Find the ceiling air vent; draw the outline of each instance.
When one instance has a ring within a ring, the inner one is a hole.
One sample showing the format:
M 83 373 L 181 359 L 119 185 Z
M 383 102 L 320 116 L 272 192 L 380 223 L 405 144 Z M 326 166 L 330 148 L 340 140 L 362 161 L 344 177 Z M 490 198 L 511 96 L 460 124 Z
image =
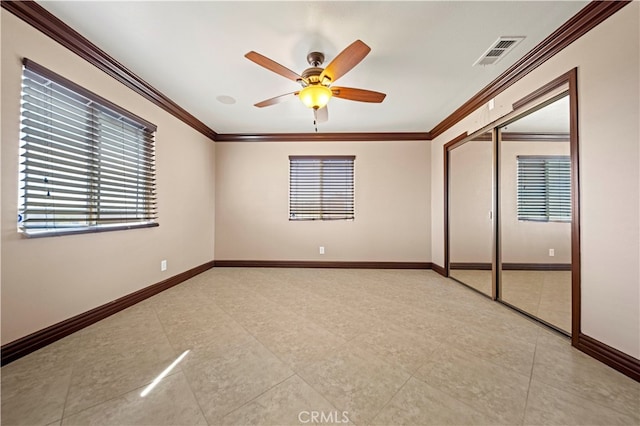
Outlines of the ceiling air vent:
M 502 36 L 495 41 L 480 57 L 472 66 L 483 65 L 491 65 L 496 63 L 500 60 L 520 42 L 526 37 L 520 36 L 516 36 L 512 37 Z

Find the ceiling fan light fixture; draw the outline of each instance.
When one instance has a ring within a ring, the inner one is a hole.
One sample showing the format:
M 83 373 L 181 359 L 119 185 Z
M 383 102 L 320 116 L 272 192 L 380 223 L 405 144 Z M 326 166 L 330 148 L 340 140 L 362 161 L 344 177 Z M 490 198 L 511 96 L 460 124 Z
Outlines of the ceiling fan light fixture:
M 315 84 L 303 88 L 299 93 L 299 97 L 302 102 L 309 108 L 317 109 L 322 108 L 327 105 L 332 95 L 331 89 L 325 86 L 319 84 Z

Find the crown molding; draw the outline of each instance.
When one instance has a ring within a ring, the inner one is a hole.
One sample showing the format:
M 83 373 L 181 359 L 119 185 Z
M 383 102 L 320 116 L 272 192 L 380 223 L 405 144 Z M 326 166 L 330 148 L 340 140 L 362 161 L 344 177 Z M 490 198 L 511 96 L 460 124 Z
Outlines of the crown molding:
M 410 141 L 431 140 L 431 135 L 427 132 L 407 132 L 367 133 L 360 132 L 356 133 L 282 133 L 260 134 L 218 134 L 216 138 L 216 142 L 311 142 L 332 141 L 353 142 L 360 141 L 364 142 L 371 141 Z
M 19 1 L 3 1 L 0 6 L 51 38 L 126 86 L 214 141 L 217 133 L 188 112 L 98 47 L 33 0 Z
M 387 141 L 430 140 L 438 136 L 519 80 L 632 1 L 630 0 L 606 1 L 594 0 L 484 88 L 428 132 L 368 133 L 324 133 L 218 134 L 185 110 L 81 35 L 62 21 L 32 0 L 23 1 L 1 1 L 2 7 L 42 32 L 139 94 L 214 141 L 237 142 L 304 141 Z
M 631 0 L 605 1 L 594 0 L 590 3 L 500 75 L 484 88 L 438 124 L 429 132 L 432 138 L 436 138 L 447 130 L 532 71 L 569 45 L 631 2 Z

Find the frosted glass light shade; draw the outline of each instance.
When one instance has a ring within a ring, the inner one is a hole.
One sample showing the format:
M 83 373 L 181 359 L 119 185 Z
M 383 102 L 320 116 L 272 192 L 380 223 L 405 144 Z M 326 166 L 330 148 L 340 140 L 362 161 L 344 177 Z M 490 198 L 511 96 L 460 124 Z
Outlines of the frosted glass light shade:
M 316 109 L 317 108 L 323 108 L 329 101 L 332 95 L 332 91 L 328 87 L 318 84 L 314 85 L 311 85 L 304 88 L 299 92 L 299 98 L 307 107 Z

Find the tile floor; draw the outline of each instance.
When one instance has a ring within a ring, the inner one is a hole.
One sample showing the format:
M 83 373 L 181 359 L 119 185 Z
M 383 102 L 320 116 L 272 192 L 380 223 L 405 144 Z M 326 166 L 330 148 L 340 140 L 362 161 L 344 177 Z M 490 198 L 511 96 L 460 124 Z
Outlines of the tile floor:
M 93 424 L 200 425 L 286 425 L 321 423 L 368 425 L 423 424 L 447 425 L 640 424 L 640 384 L 571 348 L 567 340 L 501 305 L 431 271 L 215 268 L 2 368 L 2 424 L 57 425 Z M 184 358 L 143 398 L 140 393 L 187 349 Z
M 571 271 L 530 271 L 508 270 L 502 272 L 502 289 L 501 300 L 519 308 L 571 334 Z M 449 273 L 458 280 L 487 295 L 491 295 L 492 283 L 492 271 L 478 270 L 453 270 Z

